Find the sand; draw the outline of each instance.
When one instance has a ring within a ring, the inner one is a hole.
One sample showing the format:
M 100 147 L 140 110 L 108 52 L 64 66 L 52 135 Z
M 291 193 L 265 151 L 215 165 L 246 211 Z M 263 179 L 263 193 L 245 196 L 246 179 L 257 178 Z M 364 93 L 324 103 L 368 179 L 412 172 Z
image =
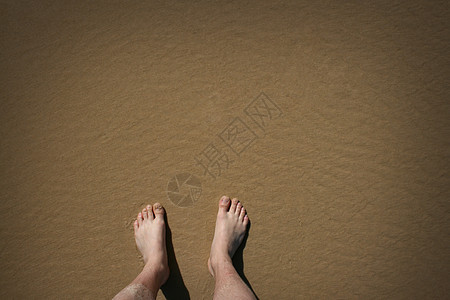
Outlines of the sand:
M 138 211 L 148 203 L 160 202 L 166 207 L 174 252 L 171 256 L 172 277 L 158 299 L 210 299 L 215 285 L 206 267 L 213 233 L 218 199 L 223 194 L 239 198 L 248 211 L 252 223 L 243 254 L 243 262 L 236 262 L 260 299 L 445 299 L 450 293 L 449 201 L 450 197 L 449 4 L 445 1 L 413 1 L 251 1 L 28 1 L 3 1 L 0 5 L 1 62 L 0 99 L 0 176 L 1 192 L 0 295 L 2 299 L 104 299 L 111 298 L 135 277 L 143 265 L 134 244 L 132 223 Z

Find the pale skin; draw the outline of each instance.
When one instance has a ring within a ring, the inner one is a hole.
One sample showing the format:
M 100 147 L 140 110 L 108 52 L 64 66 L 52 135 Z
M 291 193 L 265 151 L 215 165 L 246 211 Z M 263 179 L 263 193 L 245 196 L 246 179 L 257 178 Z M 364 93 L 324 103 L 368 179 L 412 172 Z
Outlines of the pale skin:
M 217 300 L 232 299 L 256 299 L 255 295 L 243 281 L 232 264 L 232 258 L 244 238 L 249 221 L 246 211 L 238 199 L 224 196 L 219 201 L 219 205 L 214 236 L 208 261 L 208 268 L 215 281 L 215 286 L 213 299 Z M 118 300 L 127 299 L 155 299 L 160 287 L 167 281 L 170 272 L 168 264 L 166 245 L 166 226 L 164 218 L 165 211 L 161 204 L 155 202 L 153 206 L 149 205 L 138 214 L 137 219 L 134 223 L 134 229 L 136 244 L 143 257 L 145 265 L 140 274 L 126 287 L 112 299 Z

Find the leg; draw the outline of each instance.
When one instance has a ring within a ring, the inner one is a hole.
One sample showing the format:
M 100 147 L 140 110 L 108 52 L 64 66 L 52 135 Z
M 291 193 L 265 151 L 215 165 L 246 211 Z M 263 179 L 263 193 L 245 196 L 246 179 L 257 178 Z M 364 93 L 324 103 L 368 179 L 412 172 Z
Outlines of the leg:
M 232 257 L 243 240 L 249 220 L 245 210 L 239 201 L 235 197 L 231 202 L 229 197 L 223 196 L 219 203 L 219 209 L 217 217 L 214 238 L 212 244 L 210 256 L 208 263 L 209 270 L 215 279 L 215 284 L 214 299 L 257 299 L 250 289 L 242 280 L 232 264 Z
M 113 299 L 117 300 L 122 299 L 156 299 L 156 295 L 162 284 L 168 279 L 169 273 L 166 246 L 166 231 L 164 217 L 164 209 L 158 202 L 152 206 L 148 205 L 143 211 L 139 213 L 137 219 L 134 223 L 135 238 L 137 246 L 143 257 L 145 265 L 142 271 L 133 281 L 133 282 L 117 294 Z

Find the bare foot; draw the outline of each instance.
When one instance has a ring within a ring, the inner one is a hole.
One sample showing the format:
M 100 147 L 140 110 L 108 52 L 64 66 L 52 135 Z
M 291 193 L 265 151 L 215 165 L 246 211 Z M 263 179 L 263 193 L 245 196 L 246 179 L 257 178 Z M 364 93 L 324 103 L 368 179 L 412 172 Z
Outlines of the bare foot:
M 134 228 L 136 244 L 143 257 L 145 265 L 144 270 L 150 274 L 149 278 L 154 282 L 157 289 L 168 280 L 169 272 L 166 247 L 166 227 L 164 219 L 164 209 L 161 204 L 155 203 L 153 206 L 149 205 L 138 214 L 137 219 L 134 223 Z
M 219 203 L 219 209 L 217 217 L 214 237 L 211 248 L 210 257 L 208 261 L 209 272 L 215 277 L 215 269 L 224 263 L 230 263 L 233 256 L 239 246 L 242 242 L 245 235 L 246 229 L 249 219 L 244 208 L 240 202 L 235 198 L 230 201 L 230 197 L 223 196 Z

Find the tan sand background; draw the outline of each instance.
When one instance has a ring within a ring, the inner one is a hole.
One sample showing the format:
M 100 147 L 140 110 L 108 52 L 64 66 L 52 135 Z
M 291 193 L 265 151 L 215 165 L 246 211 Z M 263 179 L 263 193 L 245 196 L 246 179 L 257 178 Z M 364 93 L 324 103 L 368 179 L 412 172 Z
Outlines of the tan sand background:
M 450 192 L 449 3 L 445 1 L 11 1 L 2 1 L 0 6 L 1 58 L 1 152 L 1 190 L 0 295 L 2 299 L 109 299 L 134 278 L 142 266 L 135 246 L 131 223 L 144 204 L 159 201 L 166 207 L 178 268 L 191 299 L 211 299 L 214 285 L 206 266 L 219 197 L 224 194 L 241 199 L 248 211 L 252 224 L 243 254 L 245 275 L 260 299 L 442 299 L 450 297 L 449 207 Z M 258 139 L 240 156 L 227 152 L 234 161 L 215 179 L 201 175 L 202 195 L 192 206 L 182 208 L 173 204 L 166 195 L 167 185 L 172 176 L 183 172 L 202 173 L 194 158 L 212 142 L 225 151 L 217 135 L 237 116 L 258 135 Z M 263 91 L 284 113 L 270 121 L 264 131 L 257 128 L 243 110 Z M 176 268 L 166 293 L 169 299 L 182 299 L 187 291 L 173 288 L 182 282 Z

